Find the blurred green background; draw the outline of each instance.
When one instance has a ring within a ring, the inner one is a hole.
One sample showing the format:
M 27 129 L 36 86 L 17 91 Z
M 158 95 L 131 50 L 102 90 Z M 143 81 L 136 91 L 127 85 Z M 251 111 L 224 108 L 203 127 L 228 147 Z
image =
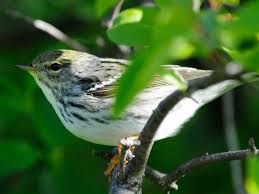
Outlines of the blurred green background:
M 87 47 L 90 53 L 104 57 L 124 57 L 117 46 L 109 40 L 106 34 L 106 28 L 103 24 L 105 20 L 109 18 L 109 11 L 100 11 L 100 3 L 98 8 L 96 1 L 76 0 L 62 0 L 58 1 L 44 0 L 1 0 L 0 5 L 0 115 L 0 194 L 66 194 L 107 193 L 109 186 L 108 180 L 103 174 L 106 167 L 106 161 L 92 156 L 91 149 L 104 150 L 111 150 L 111 147 L 95 145 L 74 137 L 64 128 L 50 105 L 34 82 L 31 76 L 15 67 L 16 64 L 23 64 L 30 63 L 35 56 L 44 51 L 62 48 L 69 48 L 64 44 L 20 19 L 13 18 L 6 15 L 4 11 L 8 9 L 16 10 L 28 16 L 41 19 L 54 25 Z M 220 98 L 201 109 L 195 117 L 184 127 L 179 135 L 155 143 L 149 161 L 149 165 L 164 172 L 172 170 L 179 164 L 194 157 L 207 153 L 227 151 L 224 135 L 221 100 Z M 233 193 L 231 181 L 229 163 L 223 162 L 193 171 L 179 182 L 179 191 L 174 192 L 181 194 L 193 193 L 206 194 Z M 247 148 L 248 138 L 253 137 L 259 139 L 258 121 L 259 113 L 259 92 L 250 86 L 245 86 L 235 90 L 235 107 L 237 130 L 241 148 Z M 257 158 L 247 161 L 243 161 L 244 173 L 247 187 L 251 194 L 259 194 L 259 163 Z M 165 193 L 162 189 L 145 178 L 143 189 L 143 193 Z M 145 1 L 126 1 L 123 8 L 137 6 Z

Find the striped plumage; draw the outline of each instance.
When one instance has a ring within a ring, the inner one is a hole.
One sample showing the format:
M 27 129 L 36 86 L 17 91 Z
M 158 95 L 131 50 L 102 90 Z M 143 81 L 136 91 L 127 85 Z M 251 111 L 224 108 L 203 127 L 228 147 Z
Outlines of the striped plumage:
M 154 109 L 160 101 L 175 90 L 175 86 L 158 76 L 147 88 L 138 95 L 134 101 L 120 118 L 115 120 L 111 118 L 111 108 L 114 99 L 114 95 L 118 81 L 128 62 L 124 60 L 101 58 L 86 53 L 69 50 L 58 50 L 44 53 L 33 60 L 32 66 L 30 72 L 41 89 L 55 110 L 61 121 L 68 130 L 75 135 L 88 141 L 99 144 L 108 145 L 114 145 L 118 144 L 120 139 L 134 135 L 138 135 Z M 192 114 L 186 109 L 184 113 L 179 108 L 179 114 L 169 114 L 164 120 L 157 133 L 156 140 L 175 135 L 181 127 L 183 122 L 182 114 Z M 212 72 L 208 71 L 167 65 L 167 68 L 171 68 L 178 71 L 187 81 L 209 75 Z M 190 112 L 196 105 L 192 102 L 186 102 L 190 104 Z

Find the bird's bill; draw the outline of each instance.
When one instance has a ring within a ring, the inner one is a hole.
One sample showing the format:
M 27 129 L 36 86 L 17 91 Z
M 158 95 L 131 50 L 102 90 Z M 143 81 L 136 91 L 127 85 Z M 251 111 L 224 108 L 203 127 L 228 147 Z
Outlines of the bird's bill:
M 16 65 L 17 67 L 23 70 L 30 72 L 35 72 L 37 69 L 30 64 L 26 65 Z

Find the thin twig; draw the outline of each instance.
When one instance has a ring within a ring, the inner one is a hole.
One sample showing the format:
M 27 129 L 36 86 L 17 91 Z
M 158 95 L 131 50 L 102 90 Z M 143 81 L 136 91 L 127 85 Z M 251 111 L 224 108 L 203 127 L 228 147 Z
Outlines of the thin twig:
M 40 30 L 45 32 L 58 40 L 66 44 L 73 49 L 81 51 L 87 51 L 87 48 L 75 40 L 73 39 L 51 24 L 39 19 L 33 19 L 32 17 L 26 16 L 19 12 L 14 10 L 7 10 L 6 13 L 8 15 L 14 17 L 12 18 L 17 18 L 22 19 L 26 22 L 32 25 L 36 28 Z
M 104 24 L 109 30 L 113 25 L 113 23 L 115 19 L 119 14 L 121 10 L 122 6 L 124 2 L 124 0 L 119 0 L 119 1 L 115 7 L 114 8 L 111 16 L 108 21 L 104 22 Z M 117 46 L 122 54 L 123 54 L 123 57 L 128 57 L 131 51 L 130 47 L 123 45 L 117 45 Z
M 163 181 L 162 185 L 163 185 L 169 189 L 171 189 L 171 184 L 176 182 L 177 181 L 187 173 L 197 168 L 202 167 L 209 164 L 215 163 L 221 161 L 222 161 L 243 160 L 252 155 L 259 155 L 259 150 L 257 149 L 253 151 L 249 150 L 251 149 L 248 149 L 244 150 L 232 151 L 220 153 L 208 155 L 203 156 L 195 158 L 177 167 L 174 171 L 163 177 Z
M 166 175 L 166 174 L 152 168 L 148 166 L 147 165 L 145 172 L 145 176 L 150 178 L 150 180 L 151 180 L 155 183 L 159 185 L 161 185 L 161 180 L 163 180 L 163 179 Z
M 148 166 L 147 165 L 145 172 L 145 176 L 146 176 L 153 182 L 163 187 L 164 189 L 164 178 L 168 175 L 164 173 L 163 173 Z M 178 184 L 177 186 L 176 182 L 174 182 L 172 183 L 170 188 L 175 189 L 173 190 L 178 190 Z
M 111 17 L 107 22 L 106 24 L 107 28 L 111 28 L 113 26 L 113 22 L 115 18 L 119 15 L 121 9 L 124 2 L 124 0 L 120 0 L 116 6 L 114 7 Z

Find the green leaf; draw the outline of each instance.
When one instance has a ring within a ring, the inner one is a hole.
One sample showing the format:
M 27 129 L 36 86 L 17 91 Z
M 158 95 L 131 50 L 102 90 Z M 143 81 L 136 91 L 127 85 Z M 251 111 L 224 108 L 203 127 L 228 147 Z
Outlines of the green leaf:
M 188 0 L 154 0 L 155 3 L 160 7 L 164 7 L 171 6 L 173 4 L 180 4 L 184 6 L 190 6 L 192 5 L 192 1 Z
M 169 58 L 178 59 L 172 57 L 180 57 L 176 55 L 172 56 L 172 51 L 171 53 L 172 48 L 177 48 L 177 43 L 175 44 L 174 37 L 170 37 L 173 39 L 165 39 L 164 42 L 160 42 L 160 44 L 153 47 L 149 49 L 143 51 L 137 54 L 130 65 L 122 76 L 119 87 L 118 89 L 114 107 L 114 115 L 116 116 L 122 113 L 123 110 L 132 102 L 134 98 L 153 78 L 155 74 L 159 74 L 161 71 L 161 65 L 167 63 Z M 179 81 L 181 80 L 179 76 L 172 74 L 174 81 L 179 88 L 179 89 L 183 90 L 187 89 L 183 82 Z M 181 47 L 181 45 L 178 46 Z
M 169 53 L 172 59 L 175 59 L 179 60 L 181 59 L 185 59 L 189 57 L 194 53 L 195 49 L 194 45 L 188 40 L 188 38 L 189 37 L 179 36 L 172 40 L 171 46 L 168 48 L 172 51 Z
M 27 143 L 23 141 L 19 140 L 3 140 L 5 141 L 0 141 L 0 156 L 1 154 L 0 161 L 0 177 L 2 176 L 6 176 L 11 174 L 20 172 L 30 167 L 35 164 L 35 163 L 39 158 L 39 153 Z
M 121 12 L 118 17 L 117 16 L 113 23 L 114 26 L 128 23 L 133 23 L 140 22 L 143 17 L 143 11 L 141 9 L 137 8 L 131 8 L 133 9 L 128 9 L 124 11 Z
M 154 19 L 159 10 L 158 8 L 154 7 L 147 7 L 141 6 L 139 7 L 131 8 L 123 11 L 116 17 L 113 23 L 114 26 L 129 23 L 141 23 L 147 25 L 153 25 Z
M 257 33 L 259 32 L 259 26 L 258 19 L 255 15 L 259 10 L 259 1 L 252 1 L 254 2 L 247 3 L 245 6 L 241 7 L 237 14 L 237 15 L 234 19 L 226 21 L 221 21 L 221 31 L 222 35 L 221 35 L 223 42 L 226 42 L 234 46 L 236 45 L 236 42 L 239 42 L 245 39 L 253 37 Z
M 223 0 L 223 3 L 231 6 L 238 6 L 240 2 L 240 0 Z
M 114 20 L 113 27 L 107 30 L 107 34 L 109 38 L 109 39 L 118 44 L 122 44 L 132 46 L 137 46 L 150 45 L 151 41 L 151 35 L 153 30 L 152 27 L 157 10 L 156 8 L 148 7 L 136 7 L 138 8 L 134 8 L 128 9 L 120 13 L 118 17 Z
M 166 63 L 170 60 L 183 59 L 190 56 L 193 52 L 195 48 L 191 43 L 190 39 L 195 39 L 195 33 L 191 30 L 190 26 L 192 26 L 196 18 L 193 14 L 190 7 L 175 5 L 177 6 L 171 5 L 173 6 L 161 9 L 154 22 L 154 26 L 151 35 L 150 43 L 151 47 L 136 54 L 131 63 L 121 78 L 114 106 L 114 115 L 117 116 L 133 101 L 135 96 L 152 80 L 155 75 L 161 73 L 161 65 Z M 185 86 L 176 75 L 172 75 L 180 89 L 184 90 Z
M 107 33 L 108 37 L 114 42 L 118 44 L 122 44 L 130 46 L 136 46 L 145 45 L 149 45 L 151 41 L 151 37 L 150 35 L 152 30 L 150 26 L 146 26 L 139 23 L 127 23 L 129 24 L 119 25 L 114 27 L 108 30 Z
M 155 51 L 150 51 L 144 50 L 144 51 L 138 54 L 134 59 L 125 72 L 120 81 L 120 85 L 117 92 L 117 95 L 114 107 L 114 114 L 115 116 L 119 115 L 134 98 L 136 94 L 148 84 L 152 79 L 154 74 L 159 72 L 159 58 L 156 58 L 156 53 L 150 53 Z M 149 57 L 147 55 L 151 54 Z
M 97 15 L 100 17 L 103 15 L 110 9 L 119 1 L 117 0 L 96 0 L 95 3 L 95 7 Z
M 170 3 L 172 3 L 171 0 L 154 0 L 154 1 L 157 5 L 161 7 L 162 6 L 164 6 Z
M 177 86 L 178 89 L 184 92 L 185 90 L 186 92 L 188 85 L 187 87 L 187 83 L 182 76 L 183 75 L 180 75 L 177 71 L 171 70 L 170 71 L 165 69 L 162 69 L 160 73 L 161 76 L 166 80 Z

